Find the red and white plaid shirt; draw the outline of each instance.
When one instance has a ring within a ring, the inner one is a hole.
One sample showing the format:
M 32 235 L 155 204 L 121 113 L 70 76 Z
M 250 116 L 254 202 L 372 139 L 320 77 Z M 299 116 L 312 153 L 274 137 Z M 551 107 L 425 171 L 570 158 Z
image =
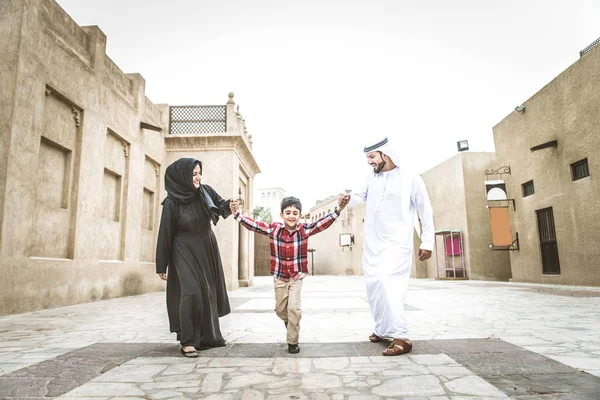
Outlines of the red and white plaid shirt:
M 271 274 L 276 278 L 287 282 L 291 278 L 298 279 L 300 272 L 308 273 L 308 238 L 328 228 L 335 220 L 340 215 L 336 209 L 335 211 L 312 223 L 298 223 L 293 231 L 286 229 L 284 224 L 280 222 L 276 222 L 269 224 L 253 220 L 244 216 L 238 211 L 234 216 L 235 220 L 239 221 L 243 226 L 252 231 L 261 234 L 266 235 L 270 238 L 271 258 L 270 256 Z

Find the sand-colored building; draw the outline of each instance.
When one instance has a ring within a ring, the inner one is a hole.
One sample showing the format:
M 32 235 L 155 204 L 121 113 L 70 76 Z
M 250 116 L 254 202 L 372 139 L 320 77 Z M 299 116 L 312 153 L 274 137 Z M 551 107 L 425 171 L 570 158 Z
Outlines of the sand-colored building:
M 484 171 L 496 168 L 498 162 L 494 153 L 484 152 L 461 152 L 422 174 L 434 211 L 434 223 L 436 234 L 436 250 L 430 260 L 423 262 L 417 261 L 412 275 L 417 278 L 464 278 L 478 280 L 495 280 L 508 281 L 511 276 L 508 250 L 491 250 L 492 239 L 489 212 L 486 196 L 485 182 L 487 179 Z M 415 241 L 415 250 L 420 243 L 417 237 Z M 452 230 L 452 237 L 448 234 Z
M 600 155 L 600 49 L 597 41 L 581 53 L 581 58 L 521 105 L 493 128 L 496 151 L 499 164 L 507 166 L 511 172 L 505 175 L 507 195 L 515 201 L 515 210 L 511 220 L 511 230 L 519 236 L 518 251 L 510 251 L 512 275 L 513 281 L 581 285 L 600 285 L 600 201 Z
M 260 170 L 253 156 L 251 139 L 241 115 L 235 112 L 232 93 L 226 105 L 195 108 L 194 112 L 218 112 L 220 116 L 211 118 L 218 126 L 201 126 L 202 122 L 188 124 L 185 132 L 172 132 L 173 128 L 185 126 L 175 115 L 178 108 L 153 104 L 145 95 L 145 80 L 138 74 L 124 74 L 106 54 L 106 35 L 96 26 L 79 27 L 54 0 L 0 2 L 0 164 L 0 305 L 0 315 L 160 290 L 165 286 L 155 275 L 155 247 L 162 200 L 166 195 L 163 186 L 164 169 L 179 157 L 197 157 L 204 162 L 203 182 L 211 185 L 225 198 L 243 197 L 250 208 L 253 178 Z M 215 229 L 221 250 L 228 288 L 251 284 L 253 273 L 253 238 L 240 232 L 237 223 L 231 219 L 221 221 Z
M 346 207 L 337 219 L 328 229 L 309 238 L 308 247 L 314 251 L 309 254 L 309 273 L 316 275 L 362 275 L 362 235 L 364 224 L 365 203 L 350 207 Z M 313 222 L 334 211 L 338 203 L 338 195 L 333 195 L 319 202 L 309 210 L 309 220 Z

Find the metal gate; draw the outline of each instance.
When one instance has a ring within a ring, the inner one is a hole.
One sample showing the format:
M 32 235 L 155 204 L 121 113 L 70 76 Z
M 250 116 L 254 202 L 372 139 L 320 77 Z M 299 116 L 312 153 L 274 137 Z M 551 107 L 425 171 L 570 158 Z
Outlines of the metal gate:
M 537 215 L 540 244 L 543 272 L 545 274 L 560 274 L 560 268 L 558 250 L 555 230 L 555 226 L 552 207 L 536 211 Z

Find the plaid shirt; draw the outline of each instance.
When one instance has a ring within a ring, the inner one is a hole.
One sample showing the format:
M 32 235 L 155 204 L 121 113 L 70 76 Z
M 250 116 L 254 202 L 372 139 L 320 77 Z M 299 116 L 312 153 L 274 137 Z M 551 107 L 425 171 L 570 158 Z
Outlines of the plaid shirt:
M 256 221 L 244 216 L 239 211 L 234 215 L 235 220 L 239 221 L 243 226 L 252 231 L 261 234 L 266 235 L 270 238 L 271 258 L 270 256 L 271 274 L 276 278 L 285 281 L 289 281 L 290 277 L 296 279 L 300 276 L 300 272 L 308 273 L 308 238 L 328 228 L 340 214 L 336 209 L 335 211 L 312 223 L 298 223 L 295 229 L 290 232 L 283 223 L 279 222 L 268 224 Z

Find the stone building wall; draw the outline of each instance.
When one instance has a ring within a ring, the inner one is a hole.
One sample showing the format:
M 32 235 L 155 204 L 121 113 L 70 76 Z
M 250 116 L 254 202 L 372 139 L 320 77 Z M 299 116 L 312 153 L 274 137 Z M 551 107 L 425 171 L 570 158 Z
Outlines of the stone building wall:
M 232 93 L 227 105 L 230 109 L 227 135 L 188 135 L 189 142 L 178 143 L 175 152 L 169 152 L 169 106 L 152 104 L 145 95 L 145 80 L 140 74 L 124 74 L 105 53 L 106 37 L 97 26 L 79 27 L 54 0 L 0 1 L 0 8 L 0 160 L 0 285 L 0 315 L 160 290 L 165 286 L 155 273 L 155 248 L 164 191 L 163 180 L 166 166 L 180 156 L 196 156 L 207 163 L 205 178 L 226 198 L 239 197 L 240 182 L 251 191 L 253 176 L 260 171 L 251 153 L 251 138 L 239 113 L 235 113 Z M 221 221 L 216 230 L 226 264 L 229 289 L 237 288 L 240 262 L 252 262 L 252 238 L 243 241 L 244 257 L 239 257 L 240 239 L 233 221 Z M 202 144 L 211 141 L 225 144 L 213 154 Z M 245 285 L 251 284 L 252 275 L 245 271 Z
M 600 229 L 600 203 L 598 199 L 600 192 L 600 143 L 599 136 L 600 116 L 600 48 L 595 47 L 522 104 L 523 108 L 521 112 L 515 110 L 493 128 L 496 151 L 500 164 L 510 166 L 511 174 L 506 176 L 508 196 L 515 199 L 516 209 L 511 223 L 513 232 L 519 232 L 519 251 L 510 252 L 513 281 L 578 285 L 600 285 Z M 551 242 L 541 244 L 538 213 L 552 208 L 555 239 L 560 270 L 550 273 L 545 270 L 542 255 L 544 246 L 552 246 Z M 583 160 L 587 161 L 589 176 L 576 180 L 572 177 L 572 164 Z M 523 184 L 533 181 L 534 193 L 524 197 Z M 550 145 L 544 148 L 534 149 L 543 144 Z

